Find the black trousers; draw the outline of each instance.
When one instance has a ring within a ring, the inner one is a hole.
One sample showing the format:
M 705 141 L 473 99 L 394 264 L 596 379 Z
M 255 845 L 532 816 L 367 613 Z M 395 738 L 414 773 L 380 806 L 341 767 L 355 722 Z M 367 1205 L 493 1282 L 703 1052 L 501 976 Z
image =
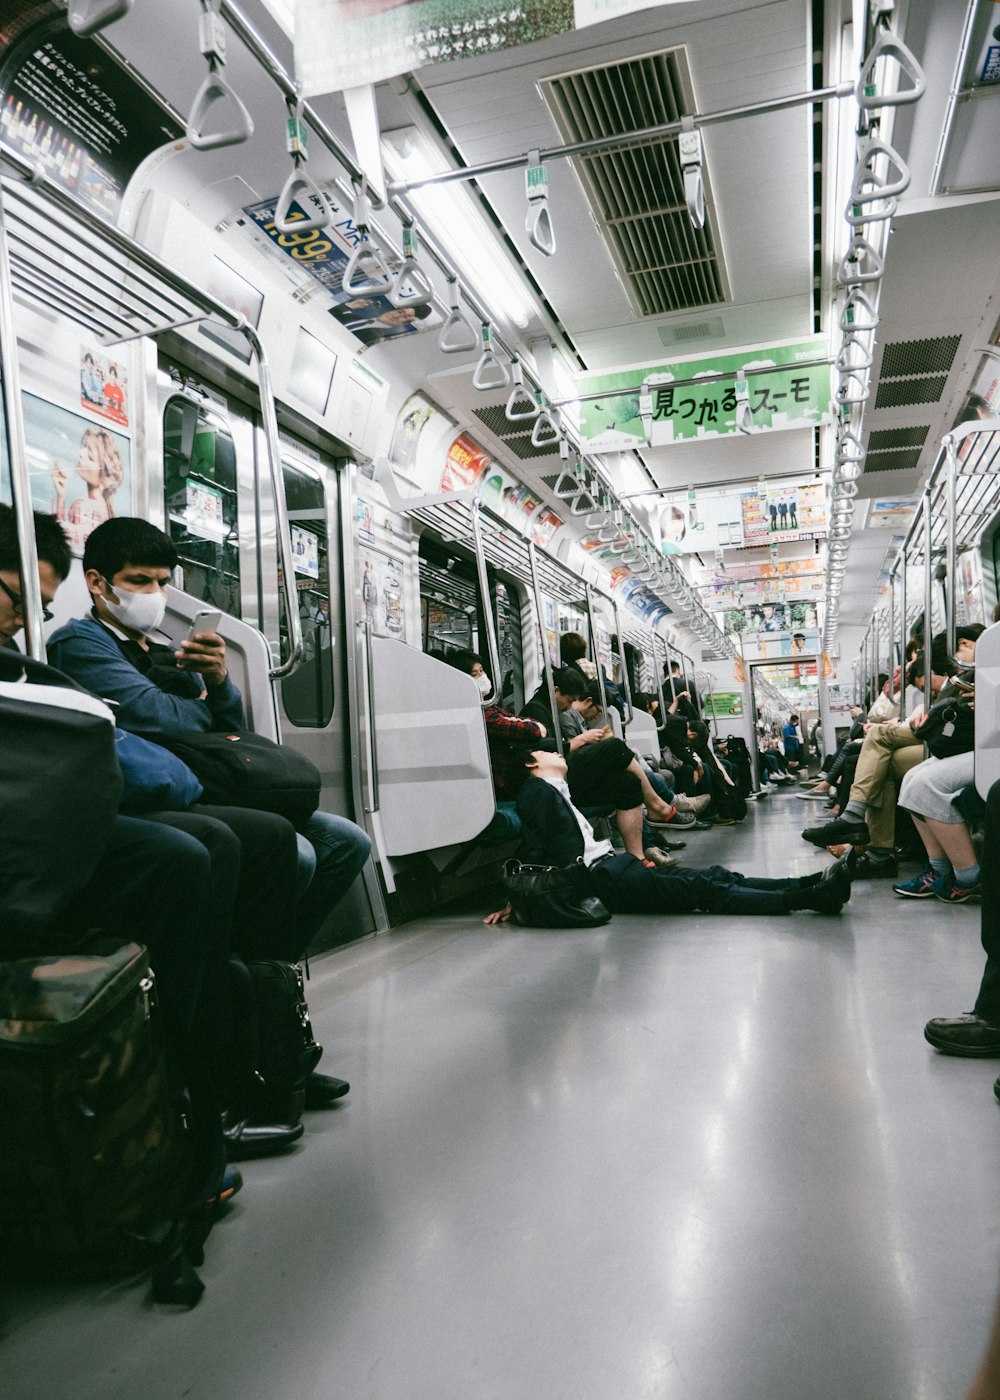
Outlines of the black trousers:
M 196 804 L 185 811 L 149 813 L 150 820 L 189 834 L 209 852 L 212 865 L 212 916 L 216 927 L 226 930 L 230 949 L 248 960 L 271 958 L 296 961 L 304 950 L 297 935 L 295 921 L 296 897 L 297 847 L 295 830 L 286 819 L 271 813 L 236 807 Z
M 1000 781 L 990 788 L 986 803 L 986 818 L 983 849 L 980 859 L 982 887 L 981 920 L 981 938 L 987 961 L 973 1013 L 994 1025 L 1000 1025 Z
M 638 775 L 627 770 L 635 755 L 626 744 L 615 738 L 608 738 L 598 742 L 583 745 L 567 754 L 568 775 L 567 779 L 573 803 L 577 806 L 597 806 L 610 804 L 617 810 L 629 810 L 642 804 L 642 789 Z
M 784 892 L 798 889 L 801 883 L 795 878 L 773 880 L 746 876 L 719 866 L 700 869 L 648 867 L 631 855 L 618 853 L 591 867 L 593 890 L 612 913 L 656 913 L 679 914 L 701 911 L 716 913 L 770 915 L 788 913 Z

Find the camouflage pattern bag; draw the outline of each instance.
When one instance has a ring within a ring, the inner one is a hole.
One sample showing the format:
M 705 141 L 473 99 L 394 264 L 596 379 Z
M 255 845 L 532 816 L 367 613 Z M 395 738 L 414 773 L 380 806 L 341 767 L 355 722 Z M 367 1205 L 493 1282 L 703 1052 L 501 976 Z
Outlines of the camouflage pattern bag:
M 0 1248 L 9 1268 L 24 1276 L 70 1268 L 136 1270 L 161 1267 L 191 1243 L 193 1158 L 184 1123 L 170 1092 L 167 1059 L 160 1032 L 154 982 L 144 947 L 131 943 L 88 952 L 0 962 Z

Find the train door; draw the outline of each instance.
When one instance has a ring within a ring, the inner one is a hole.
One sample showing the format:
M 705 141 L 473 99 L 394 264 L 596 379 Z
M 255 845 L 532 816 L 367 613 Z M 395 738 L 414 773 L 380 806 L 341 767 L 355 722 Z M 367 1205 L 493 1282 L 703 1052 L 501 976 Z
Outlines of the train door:
M 282 439 L 281 479 L 290 534 L 293 577 L 285 585 L 278 560 L 274 503 L 269 489 L 263 428 L 257 430 L 258 491 L 257 507 L 260 548 L 263 629 L 277 661 L 286 663 L 290 649 L 286 599 L 291 598 L 298 611 L 303 641 L 303 654 L 290 673 L 275 681 L 276 702 L 284 740 L 311 759 L 322 775 L 321 808 L 365 824 L 354 755 L 349 644 L 353 633 L 354 588 L 345 563 L 341 517 L 351 504 L 342 499 L 343 477 L 331 459 L 286 438 Z M 369 864 L 319 936 L 318 947 L 332 947 L 389 925 L 383 898 L 373 867 Z

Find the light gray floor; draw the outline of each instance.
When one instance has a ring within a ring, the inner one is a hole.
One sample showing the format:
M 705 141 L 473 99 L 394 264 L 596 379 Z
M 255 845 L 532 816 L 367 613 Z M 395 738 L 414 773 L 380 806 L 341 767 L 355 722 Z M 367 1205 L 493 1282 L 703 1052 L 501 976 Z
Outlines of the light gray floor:
M 141 1289 L 74 1287 L 10 1291 L 4 1309 L 0 1391 L 16 1400 L 514 1400 L 952 1400 L 964 1393 L 986 1334 L 1000 1260 L 1000 1112 L 991 1091 L 1000 1064 L 940 1058 L 921 1039 L 924 1019 L 969 1008 L 981 973 L 978 908 L 895 900 L 887 883 L 860 883 L 840 920 L 807 915 L 757 920 L 620 918 L 600 931 L 488 931 L 470 913 L 429 920 L 336 953 L 314 967 L 309 997 L 329 1068 L 354 1084 L 343 1108 L 309 1118 L 305 1144 L 286 1159 L 246 1165 L 247 1187 L 209 1240 L 205 1299 L 193 1313 L 172 1315 L 145 1307 Z M 742 828 L 691 835 L 688 863 L 722 862 L 756 874 L 808 873 L 824 861 L 797 833 L 819 813 L 787 792 L 756 805 Z

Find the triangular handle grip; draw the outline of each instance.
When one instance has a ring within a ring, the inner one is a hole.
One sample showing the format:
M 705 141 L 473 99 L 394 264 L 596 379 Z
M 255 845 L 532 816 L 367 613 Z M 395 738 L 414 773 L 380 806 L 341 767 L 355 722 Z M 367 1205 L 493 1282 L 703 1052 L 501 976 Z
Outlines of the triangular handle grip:
M 876 134 L 865 139 L 858 153 L 858 161 L 851 192 L 851 203 L 862 206 L 898 196 L 906 190 L 910 183 L 910 171 L 905 161 L 887 142 Z M 884 156 L 899 173 L 896 181 L 880 181 L 871 168 L 871 163 L 880 156 Z
M 926 85 L 926 79 L 921 67 L 912 53 L 898 36 L 887 28 L 882 28 L 862 66 L 856 90 L 857 101 L 862 108 L 868 110 L 877 108 L 909 104 L 917 101 L 923 95 Z M 913 87 L 887 95 L 867 90 L 874 87 L 874 70 L 878 60 L 892 57 L 898 62 L 901 72 L 911 79 Z
M 841 330 L 860 333 L 874 331 L 880 322 L 875 306 L 859 286 L 853 286 L 846 299 L 840 321 Z M 860 311 L 868 320 L 855 319 Z
M 363 230 L 361 239 L 344 270 L 341 291 L 350 296 L 363 296 L 388 293 L 394 282 L 394 275 L 380 249 L 368 238 L 367 231 Z
M 78 37 L 89 37 L 124 17 L 132 7 L 133 0 L 69 0 L 67 11 L 67 18 L 70 29 Z
M 479 338 L 477 330 L 464 314 L 459 307 L 454 307 L 442 326 L 438 343 L 439 349 L 447 354 L 469 353 L 476 350 L 479 344 Z
M 490 350 L 485 350 L 477 365 L 473 380 L 473 387 L 482 391 L 493 390 L 505 387 L 510 383 L 510 375 L 506 366 L 496 353 Z
M 244 143 L 253 134 L 254 126 L 251 116 L 242 101 L 217 71 L 210 70 L 196 94 L 187 122 L 187 136 L 193 148 L 200 151 L 217 149 Z M 212 134 L 205 133 L 204 126 L 209 111 L 220 103 L 228 103 L 235 108 L 236 124 L 229 129 Z
M 330 218 L 330 209 L 325 195 L 300 166 L 294 166 L 279 194 L 273 222 L 279 233 L 318 232 L 325 228 Z M 296 201 L 305 208 L 309 208 L 313 200 L 317 201 L 321 212 L 310 218 L 289 218 L 290 205 Z
M 856 232 L 837 272 L 838 282 L 844 286 L 875 283 L 881 280 L 884 272 L 884 260 L 875 248 Z M 862 272 L 862 260 L 867 260 L 870 266 L 870 271 Z
M 541 410 L 533 397 L 515 375 L 515 383 L 505 407 L 505 413 L 508 421 L 526 421 L 536 418 Z
M 692 227 L 698 231 L 705 226 L 706 210 L 704 184 L 701 164 L 685 167 L 684 178 L 685 200 Z
M 835 367 L 839 373 L 858 372 L 867 370 L 872 367 L 874 359 L 873 349 L 866 349 L 858 339 L 852 335 L 848 334 L 842 344 L 835 361 Z
M 552 413 L 546 408 L 541 408 L 535 420 L 531 436 L 531 445 L 537 448 L 550 447 L 556 445 L 560 438 L 561 434 L 559 425 Z
M 556 250 L 556 242 L 553 223 L 547 200 L 543 198 L 529 204 L 526 219 L 526 228 L 531 244 L 541 253 L 546 256 L 552 256 Z
M 405 258 L 388 292 L 388 298 L 395 307 L 427 305 L 432 302 L 434 294 L 433 286 L 414 258 Z

